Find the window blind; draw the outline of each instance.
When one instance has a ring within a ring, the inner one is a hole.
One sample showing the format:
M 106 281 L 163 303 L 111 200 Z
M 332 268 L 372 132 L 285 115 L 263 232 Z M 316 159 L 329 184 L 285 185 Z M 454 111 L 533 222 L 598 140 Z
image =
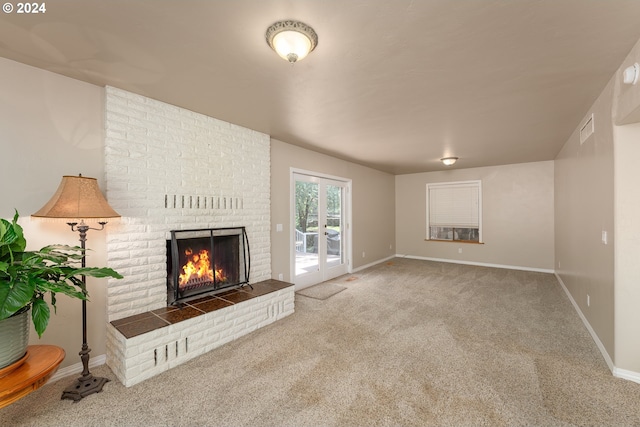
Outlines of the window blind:
M 433 185 L 429 185 L 429 226 L 465 228 L 479 228 L 479 202 L 480 184 L 477 182 L 468 182 L 468 183 Z

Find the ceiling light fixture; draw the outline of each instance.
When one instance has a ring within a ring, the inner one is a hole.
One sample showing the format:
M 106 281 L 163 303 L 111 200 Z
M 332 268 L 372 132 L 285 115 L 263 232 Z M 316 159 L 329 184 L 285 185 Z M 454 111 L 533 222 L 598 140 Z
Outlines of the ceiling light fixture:
M 451 166 L 451 165 L 455 164 L 458 159 L 458 157 L 445 157 L 440 159 L 443 164 L 447 166 Z
M 309 52 L 313 51 L 317 45 L 318 39 L 316 32 L 309 26 L 301 22 L 292 20 L 277 21 L 267 29 L 265 37 L 268 44 L 279 56 L 293 64 L 307 56 Z

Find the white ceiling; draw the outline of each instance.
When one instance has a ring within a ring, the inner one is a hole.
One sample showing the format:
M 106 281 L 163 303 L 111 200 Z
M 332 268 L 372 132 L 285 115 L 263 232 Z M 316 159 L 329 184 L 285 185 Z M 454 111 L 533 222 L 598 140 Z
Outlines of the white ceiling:
M 552 160 L 640 37 L 640 0 L 138 0 L 47 0 L 44 15 L 0 14 L 0 56 L 99 85 L 111 85 L 265 133 L 274 138 L 396 174 L 442 170 L 439 157 L 460 156 L 457 168 Z M 313 27 L 319 36 L 318 46 L 307 58 L 292 66 L 277 56 L 268 46 L 263 35 L 270 24 L 283 19 L 298 19 Z

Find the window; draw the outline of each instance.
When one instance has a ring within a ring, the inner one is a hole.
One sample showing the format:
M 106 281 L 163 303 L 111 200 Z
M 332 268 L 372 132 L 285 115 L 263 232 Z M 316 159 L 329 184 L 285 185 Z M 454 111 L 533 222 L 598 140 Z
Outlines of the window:
M 481 190 L 481 181 L 477 181 L 470 181 L 432 184 L 427 184 L 427 240 L 435 240 L 469 242 L 482 243 L 481 222 L 482 205 Z

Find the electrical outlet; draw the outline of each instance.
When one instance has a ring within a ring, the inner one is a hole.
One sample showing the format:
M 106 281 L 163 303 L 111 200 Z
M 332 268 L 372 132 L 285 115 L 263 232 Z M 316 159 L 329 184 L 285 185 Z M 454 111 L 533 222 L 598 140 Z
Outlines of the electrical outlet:
M 602 241 L 603 244 L 606 245 L 608 244 L 608 234 L 606 230 L 603 230 L 602 233 L 601 237 Z
M 278 278 L 280 281 L 283 281 L 284 279 L 283 273 L 279 273 Z
M 591 295 L 587 294 L 587 306 L 590 307 L 590 296 Z
M 365 258 L 365 253 L 363 250 L 362 254 L 362 258 Z
M 389 249 L 392 249 L 392 244 L 390 244 L 389 247 Z
M 458 248 L 458 252 L 460 255 L 463 251 L 462 248 Z

